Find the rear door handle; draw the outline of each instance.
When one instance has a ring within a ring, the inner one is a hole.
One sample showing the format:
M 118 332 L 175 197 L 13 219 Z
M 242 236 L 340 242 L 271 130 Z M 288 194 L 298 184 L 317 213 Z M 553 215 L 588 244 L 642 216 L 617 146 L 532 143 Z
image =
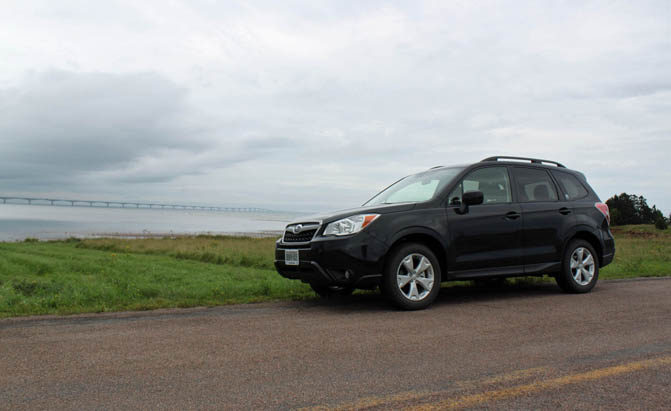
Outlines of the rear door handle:
M 569 208 L 563 207 L 559 209 L 559 213 L 563 215 L 567 215 L 571 213 L 571 210 Z
M 521 215 L 520 213 L 513 211 L 509 212 L 504 217 L 509 220 L 514 220 L 520 217 Z

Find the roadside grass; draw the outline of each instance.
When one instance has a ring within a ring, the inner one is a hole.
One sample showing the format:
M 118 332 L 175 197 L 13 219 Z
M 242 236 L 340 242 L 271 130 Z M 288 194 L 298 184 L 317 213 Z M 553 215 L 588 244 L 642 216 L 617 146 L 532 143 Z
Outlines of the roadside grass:
M 243 266 L 214 264 L 180 259 L 166 255 L 147 255 L 76 248 L 78 243 L 58 242 L 0 243 L 0 317 L 39 314 L 69 314 L 73 313 L 155 309 L 155 308 L 204 306 L 277 300 L 312 298 L 313 294 L 307 285 L 282 278 L 273 270 L 253 268 Z
M 201 235 L 197 236 L 181 236 L 172 238 L 122 239 L 106 238 L 81 240 L 77 245 L 78 248 L 92 249 L 122 253 L 128 253 L 171 256 L 177 259 L 198 261 L 222 265 L 231 265 L 274 270 L 274 246 L 276 238 L 261 238 L 226 236 L 214 236 Z
M 652 225 L 631 225 L 614 227 L 612 231 L 616 240 L 616 252 L 614 261 L 601 270 L 600 278 L 605 279 L 671 276 L 671 230 L 658 230 Z
M 274 238 L 254 238 L 219 236 L 186 236 L 166 239 L 95 239 L 42 242 L 31 240 L 20 243 L 0 243 L 0 317 L 40 314 L 63 314 L 180 307 L 206 306 L 278 300 L 297 300 L 315 297 L 306 284 L 281 278 L 273 269 Z M 671 230 L 660 231 L 651 226 L 624 226 L 613 228 L 617 250 L 614 262 L 601 271 L 601 279 L 671 276 Z M 553 279 L 532 277 L 508 280 L 508 287 Z M 448 283 L 444 286 L 463 286 L 469 282 Z

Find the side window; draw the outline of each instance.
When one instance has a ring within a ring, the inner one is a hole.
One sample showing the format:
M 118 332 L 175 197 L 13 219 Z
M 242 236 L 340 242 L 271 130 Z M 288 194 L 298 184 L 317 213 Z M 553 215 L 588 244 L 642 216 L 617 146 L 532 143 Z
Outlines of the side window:
M 449 196 L 449 205 L 460 205 L 462 196 L 464 192 L 473 191 L 482 191 L 484 196 L 483 204 L 506 203 L 511 202 L 511 192 L 510 183 L 506 167 L 488 167 L 476 170 L 467 175 L 452 192 Z
M 558 172 L 552 171 L 552 173 L 558 182 L 565 194 L 566 200 L 574 200 L 582 198 L 587 196 L 588 192 L 582 184 L 578 180 L 575 176 L 568 173 L 562 172 Z
M 558 199 L 556 188 L 549 175 L 546 170 L 516 167 L 512 169 L 520 202 L 530 202 L 557 201 Z

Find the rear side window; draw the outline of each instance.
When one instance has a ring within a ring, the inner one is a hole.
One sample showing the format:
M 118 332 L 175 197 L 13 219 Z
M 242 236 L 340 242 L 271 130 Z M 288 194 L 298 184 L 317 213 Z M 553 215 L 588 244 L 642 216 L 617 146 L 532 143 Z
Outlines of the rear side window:
M 582 198 L 587 196 L 588 192 L 582 184 L 578 180 L 575 176 L 568 173 L 560 172 L 556 172 L 554 171 L 552 172 L 564 192 L 566 200 L 574 200 Z
M 519 198 L 518 199 L 519 202 L 530 202 L 557 201 L 558 197 L 555 185 L 552 181 L 550 175 L 544 169 L 536 169 L 516 167 L 512 170 Z

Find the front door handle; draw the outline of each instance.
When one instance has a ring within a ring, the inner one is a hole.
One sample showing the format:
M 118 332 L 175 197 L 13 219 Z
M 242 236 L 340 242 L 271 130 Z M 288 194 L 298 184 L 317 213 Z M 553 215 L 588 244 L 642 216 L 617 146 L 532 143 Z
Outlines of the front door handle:
M 509 212 L 504 217 L 509 220 L 514 220 L 520 217 L 521 215 L 520 213 L 513 211 Z
M 571 210 L 569 208 L 563 207 L 559 209 L 559 213 L 563 215 L 567 215 L 571 213 Z

